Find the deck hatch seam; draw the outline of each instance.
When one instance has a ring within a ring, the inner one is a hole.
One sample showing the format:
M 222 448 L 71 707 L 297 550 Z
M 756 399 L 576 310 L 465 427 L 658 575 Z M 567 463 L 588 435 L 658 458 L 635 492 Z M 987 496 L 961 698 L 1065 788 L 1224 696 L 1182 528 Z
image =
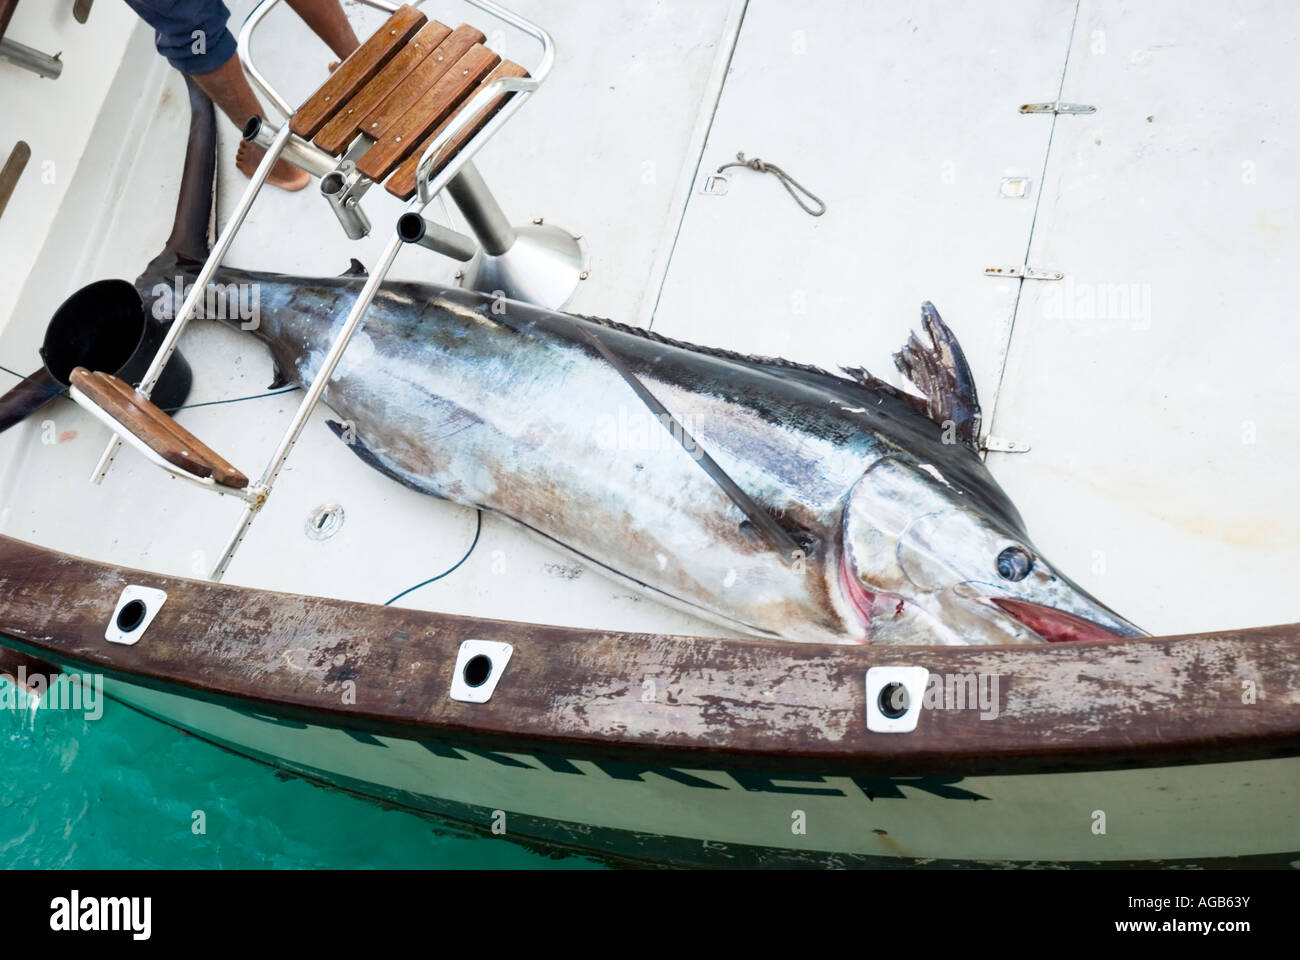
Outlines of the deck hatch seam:
M 1001 351 L 998 376 L 987 414 L 984 418 L 985 438 L 994 434 L 994 424 L 1003 388 L 1023 293 L 1027 279 L 1021 276 L 1017 289 L 1010 320 Z M 1047 143 L 1024 256 L 1021 262 L 1031 264 L 1031 256 L 1038 217 L 1050 162 L 1055 130 L 1059 117 L 1058 113 L 1052 113 Z M 1059 104 L 1062 99 L 1075 37 L 1082 0 L 1076 0 L 1075 9 L 1055 101 Z M 980 455 L 987 460 L 988 451 L 984 450 Z
M 663 271 L 659 277 L 653 305 L 650 311 L 645 329 L 653 330 L 658 310 L 684 226 L 707 151 L 713 128 L 743 30 L 749 6 L 749 0 L 745 0 L 730 39 L 730 48 L 727 53 L 726 64 L 711 109 L 708 123 L 700 142 L 699 150 L 684 201 L 679 210 L 676 227 Z

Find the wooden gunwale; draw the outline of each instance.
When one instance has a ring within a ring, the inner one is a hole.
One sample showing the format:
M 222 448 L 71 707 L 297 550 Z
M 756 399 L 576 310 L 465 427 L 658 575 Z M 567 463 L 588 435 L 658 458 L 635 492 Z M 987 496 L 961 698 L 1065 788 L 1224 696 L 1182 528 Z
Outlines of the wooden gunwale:
M 499 751 L 690 768 L 752 769 L 827 775 L 1005 775 L 1220 762 L 1300 755 L 1300 624 L 1151 639 L 1007 647 L 856 647 L 597 631 L 465 617 L 188 580 L 101 564 L 0 535 L 0 643 L 72 669 L 262 714 L 375 734 Z M 921 665 L 945 677 L 998 677 L 998 716 L 982 720 L 979 708 L 925 709 L 911 734 L 876 734 L 866 730 L 864 675 L 873 665 Z M 484 705 L 451 701 L 448 686 L 460 642 L 470 638 L 510 642 L 515 652 L 492 699 Z M 162 588 L 168 599 L 135 647 L 109 644 L 103 634 L 124 586 L 131 584 Z M 354 683 L 354 704 L 343 694 Z

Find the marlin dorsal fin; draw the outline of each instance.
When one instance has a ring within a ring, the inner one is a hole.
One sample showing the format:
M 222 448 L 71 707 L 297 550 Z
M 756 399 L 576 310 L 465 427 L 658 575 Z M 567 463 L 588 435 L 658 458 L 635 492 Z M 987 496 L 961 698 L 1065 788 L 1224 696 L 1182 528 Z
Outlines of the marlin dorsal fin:
M 864 389 L 877 396 L 887 396 L 944 427 L 951 422 L 955 440 L 978 452 L 981 415 L 972 374 L 955 336 L 942 320 L 933 304 L 927 301 L 922 306 L 923 324 L 931 343 L 925 347 L 914 334 L 894 358 L 899 369 L 922 395 L 903 390 L 873 375 L 862 367 L 840 366 L 841 376 L 817 367 L 779 358 L 748 355 L 673 339 L 654 332 L 601 318 L 585 316 L 579 318 L 604 327 L 648 340 L 764 369 L 829 390 L 851 392 L 845 397 L 856 400 Z
M 930 342 L 927 346 L 913 333 L 905 345 L 894 357 L 897 368 L 925 398 L 925 414 L 938 425 L 953 424 L 957 439 L 974 450 L 978 450 L 981 414 L 973 376 L 963 352 L 955 336 L 942 319 L 933 304 L 927 301 L 922 306 L 922 323 Z

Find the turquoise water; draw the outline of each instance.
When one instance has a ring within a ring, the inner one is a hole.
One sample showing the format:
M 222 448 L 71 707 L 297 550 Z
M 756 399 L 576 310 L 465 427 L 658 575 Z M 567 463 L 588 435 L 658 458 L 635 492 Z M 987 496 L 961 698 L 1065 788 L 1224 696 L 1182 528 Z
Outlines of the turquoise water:
M 0 712 L 0 866 L 31 868 L 596 868 L 600 865 L 584 857 L 540 854 L 503 839 L 481 836 L 280 774 L 265 765 L 226 752 L 112 701 L 105 701 L 103 716 L 91 722 L 75 711 Z M 195 810 L 205 811 L 206 833 L 198 836 L 191 830 Z

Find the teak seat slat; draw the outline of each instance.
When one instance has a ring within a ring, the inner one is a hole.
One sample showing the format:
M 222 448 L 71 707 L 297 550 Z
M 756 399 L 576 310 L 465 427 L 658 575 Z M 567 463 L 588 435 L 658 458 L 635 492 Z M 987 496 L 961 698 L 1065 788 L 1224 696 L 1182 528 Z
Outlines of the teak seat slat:
M 374 183 L 388 179 L 388 192 L 408 201 L 416 191 L 416 173 L 421 155 L 452 121 L 458 111 L 485 85 L 499 79 L 529 77 L 528 71 L 518 64 L 501 58 L 485 46 L 485 34 L 465 22 L 452 29 L 437 20 L 427 20 L 407 5 L 392 16 L 387 23 L 341 66 L 292 119 L 291 128 L 300 136 L 312 135 L 316 146 L 334 156 L 342 156 L 364 133 L 372 144 L 358 160 L 357 169 Z M 444 169 L 508 102 L 513 93 L 496 96 L 447 147 L 433 168 L 433 175 Z
M 403 5 L 388 19 L 384 25 L 345 60 L 291 118 L 290 127 L 293 133 L 305 139 L 311 140 L 339 110 L 348 101 L 389 63 L 428 19 L 411 5 Z
M 402 84 L 381 101 L 361 122 L 359 131 L 376 140 L 381 139 L 433 87 L 477 44 L 482 44 L 486 38 L 480 30 L 467 24 L 460 24 L 445 40 L 408 75 Z
M 93 372 L 79 366 L 71 374 L 70 383 L 168 462 L 199 477 L 212 477 L 215 483 L 229 488 L 242 489 L 248 485 L 248 478 L 204 444 L 167 414 L 119 378 L 103 372 Z
M 426 136 L 451 115 L 464 99 L 501 60 L 496 54 L 480 44 L 476 44 L 394 123 L 380 137 L 375 145 L 362 157 L 357 166 L 361 173 L 377 182 L 384 180 L 393 169 L 407 157 Z
M 448 117 L 426 138 L 418 146 L 387 180 L 386 189 L 403 200 L 409 200 L 416 192 L 416 174 L 420 159 L 433 141 L 450 123 L 453 117 Z M 505 92 L 496 98 L 450 143 L 432 169 L 431 174 L 435 175 L 443 169 L 473 137 L 477 135 L 514 94 Z M 513 61 L 506 60 L 501 62 L 482 82 L 479 86 L 469 91 L 465 99 L 466 103 L 477 95 L 480 89 L 499 79 L 506 78 L 523 78 L 529 75 L 527 70 Z
M 340 109 L 315 137 L 316 145 L 337 156 L 347 149 L 357 135 L 366 116 L 397 88 L 406 82 L 409 76 L 452 32 L 451 28 L 435 19 L 427 23 L 386 66 Z

